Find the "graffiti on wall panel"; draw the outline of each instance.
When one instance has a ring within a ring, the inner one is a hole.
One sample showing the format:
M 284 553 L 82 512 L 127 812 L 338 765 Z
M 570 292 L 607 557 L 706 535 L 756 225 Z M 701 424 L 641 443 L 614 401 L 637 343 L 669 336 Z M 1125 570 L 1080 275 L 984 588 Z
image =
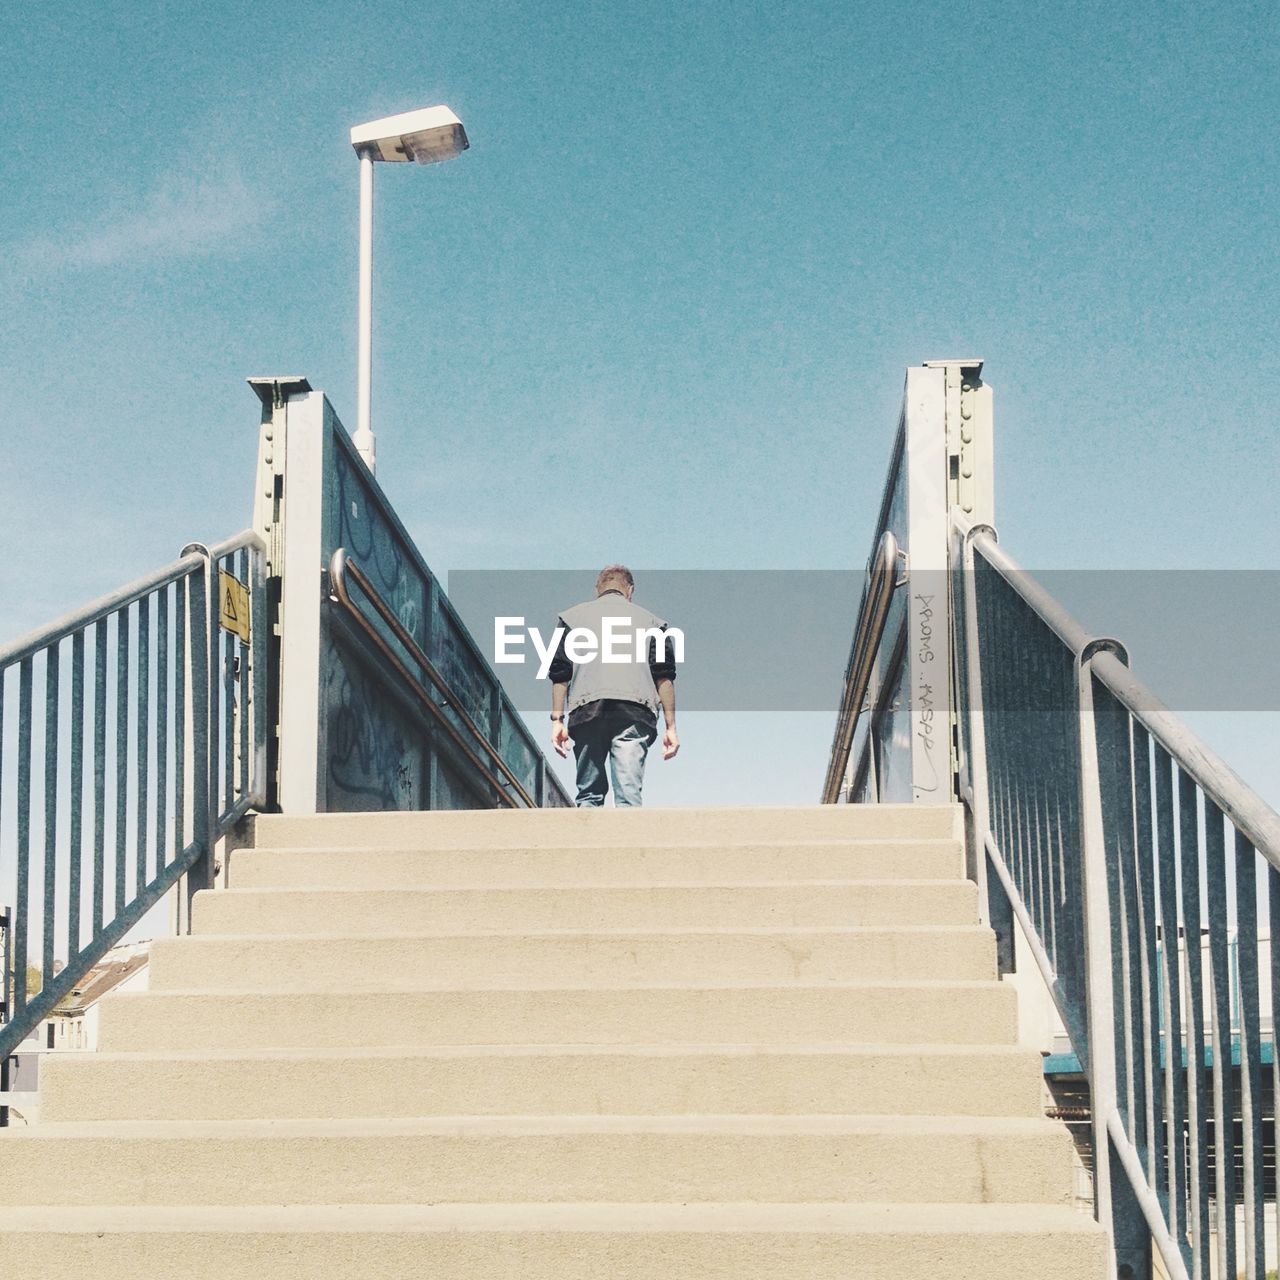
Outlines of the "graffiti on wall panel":
M 343 449 L 336 449 L 334 460 L 337 526 L 326 549 L 326 555 L 338 547 L 345 547 L 405 628 L 420 646 L 425 647 L 425 604 L 427 585 L 416 563 L 405 553 L 399 532 L 383 517 L 374 494 L 362 472 L 364 464 L 354 461 Z M 374 615 L 376 623 L 388 639 L 393 639 L 390 630 Z
M 357 661 L 329 638 L 323 668 L 326 674 L 323 693 L 327 728 L 327 805 L 330 810 L 411 810 L 421 808 L 423 767 L 426 756 L 418 736 L 404 721 L 378 681 Z

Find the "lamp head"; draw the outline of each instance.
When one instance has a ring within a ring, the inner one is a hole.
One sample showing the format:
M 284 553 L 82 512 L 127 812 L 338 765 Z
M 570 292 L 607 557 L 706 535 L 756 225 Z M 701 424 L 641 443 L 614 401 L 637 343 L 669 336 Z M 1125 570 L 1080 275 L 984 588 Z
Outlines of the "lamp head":
M 412 160 L 424 165 L 453 158 L 470 146 L 462 121 L 446 106 L 439 105 L 377 120 L 351 128 L 351 142 L 358 155 L 370 155 L 374 161 L 405 162 Z

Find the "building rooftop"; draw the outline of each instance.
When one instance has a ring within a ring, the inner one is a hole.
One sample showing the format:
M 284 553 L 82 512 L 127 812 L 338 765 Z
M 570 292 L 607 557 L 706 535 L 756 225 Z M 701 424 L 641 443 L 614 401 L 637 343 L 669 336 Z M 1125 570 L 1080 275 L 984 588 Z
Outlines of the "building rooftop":
M 80 1017 L 104 996 L 148 963 L 151 941 L 121 945 L 111 949 L 52 1011 L 51 1017 Z

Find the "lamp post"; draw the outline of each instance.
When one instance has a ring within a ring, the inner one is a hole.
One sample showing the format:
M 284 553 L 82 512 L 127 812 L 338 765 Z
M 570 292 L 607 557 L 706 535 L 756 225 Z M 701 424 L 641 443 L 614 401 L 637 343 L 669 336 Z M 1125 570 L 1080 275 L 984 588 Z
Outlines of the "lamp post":
M 425 165 L 453 158 L 470 146 L 462 123 L 448 107 L 440 105 L 384 118 L 351 128 L 350 137 L 360 163 L 359 274 L 357 382 L 357 429 L 353 441 L 372 473 L 376 467 L 376 447 L 371 425 L 372 294 L 372 228 L 373 172 L 374 162 L 414 162 Z

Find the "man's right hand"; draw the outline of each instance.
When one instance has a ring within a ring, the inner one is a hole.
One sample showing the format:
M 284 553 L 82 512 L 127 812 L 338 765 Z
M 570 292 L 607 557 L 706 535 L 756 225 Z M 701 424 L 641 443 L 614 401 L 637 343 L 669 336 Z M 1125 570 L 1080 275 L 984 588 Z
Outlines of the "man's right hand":
M 562 757 L 568 757 L 571 739 L 564 721 L 557 721 L 552 726 L 551 738 L 555 750 Z

